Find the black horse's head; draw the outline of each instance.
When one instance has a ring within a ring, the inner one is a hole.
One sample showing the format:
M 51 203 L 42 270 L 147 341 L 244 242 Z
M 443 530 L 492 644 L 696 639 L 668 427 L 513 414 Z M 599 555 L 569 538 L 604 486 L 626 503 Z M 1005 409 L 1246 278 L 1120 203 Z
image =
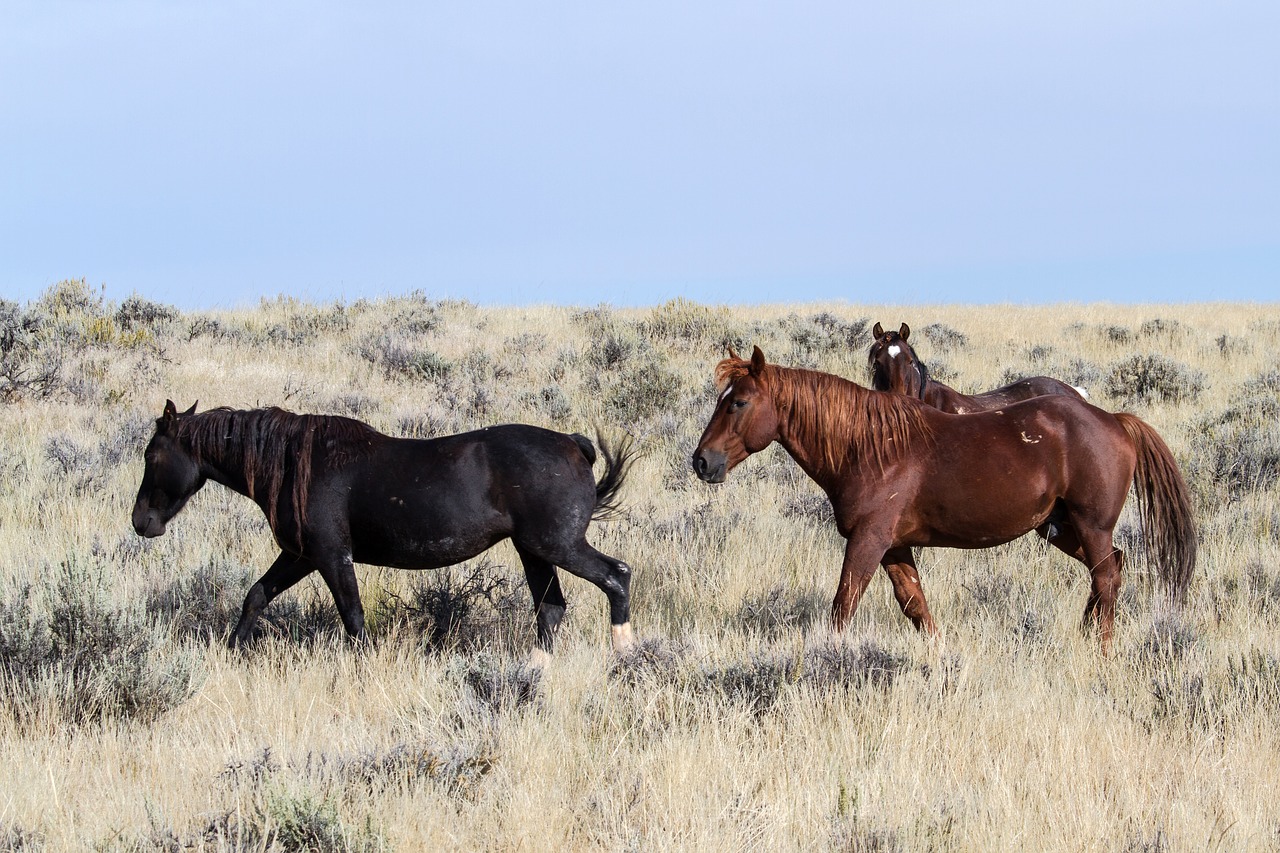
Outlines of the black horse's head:
M 179 413 L 171 400 L 166 402 L 163 414 L 156 422 L 156 430 L 145 451 L 145 469 L 132 514 L 133 529 L 141 536 L 155 537 L 163 534 L 169 521 L 178 513 L 205 482 L 199 463 L 180 443 L 178 436 L 181 419 L 195 414 L 195 405 L 185 412 Z
M 868 363 L 874 389 L 919 397 L 923 394 L 927 376 L 927 369 L 907 342 L 910 334 L 910 327 L 904 322 L 898 331 L 887 331 L 877 322 L 873 329 L 874 341 L 868 355 Z

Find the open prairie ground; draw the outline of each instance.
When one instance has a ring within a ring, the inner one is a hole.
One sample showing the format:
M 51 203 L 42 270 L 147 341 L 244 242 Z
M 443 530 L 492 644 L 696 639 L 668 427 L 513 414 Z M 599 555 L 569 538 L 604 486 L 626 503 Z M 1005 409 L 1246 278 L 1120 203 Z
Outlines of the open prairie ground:
M 21 850 L 814 850 L 1227 850 L 1280 849 L 1280 304 L 971 306 L 807 305 L 485 308 L 416 295 L 333 306 L 278 300 L 242 310 L 186 314 L 136 298 L 113 305 L 79 282 L 63 282 L 29 305 L 0 304 L 0 849 Z M 1132 497 L 1116 541 L 1131 554 L 1110 658 L 1079 625 L 1088 583 L 1083 570 L 1033 536 L 986 551 L 925 550 L 919 556 L 923 584 L 943 634 L 932 642 L 910 628 L 880 572 L 844 636 L 826 627 L 843 548 L 821 493 L 777 446 L 746 461 L 719 487 L 696 480 L 687 461 L 715 403 L 712 369 L 728 345 L 864 382 L 871 323 L 912 324 L 911 340 L 936 377 L 970 393 L 1040 373 L 1086 386 L 1097 406 L 1134 412 L 1154 425 L 1172 448 L 1194 493 L 1201 554 L 1184 610 L 1169 613 L 1144 568 Z M 644 451 L 622 492 L 626 513 L 589 531 L 594 545 L 631 563 L 636 653 L 619 661 L 610 653 L 606 599 L 595 587 L 561 572 L 569 607 L 553 662 L 539 673 L 524 666 L 533 635 L 529 596 L 515 551 L 505 544 L 462 566 L 430 574 L 358 567 L 372 643 L 362 650 L 346 641 L 324 584 L 312 577 L 272 604 L 256 642 L 234 654 L 223 645 L 247 589 L 277 555 L 266 521 L 249 500 L 209 484 L 158 539 L 141 540 L 129 524 L 145 445 L 166 398 L 186 406 L 266 407 L 355 416 L 392 435 L 434 436 L 513 420 L 613 438 L 632 433 Z

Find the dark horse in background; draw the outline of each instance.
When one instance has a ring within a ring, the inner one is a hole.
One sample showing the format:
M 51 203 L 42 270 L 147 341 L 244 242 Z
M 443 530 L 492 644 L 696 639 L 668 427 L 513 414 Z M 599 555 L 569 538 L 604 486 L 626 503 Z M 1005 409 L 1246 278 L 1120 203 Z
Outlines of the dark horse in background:
M 1063 395 L 1080 399 L 1089 398 L 1085 390 L 1046 376 L 1024 378 L 1000 388 L 975 395 L 966 395 L 931 377 L 926 366 L 908 343 L 911 328 L 904 322 L 897 332 L 887 332 L 877 322 L 873 328 L 874 341 L 868 357 L 873 389 L 893 392 L 917 398 L 942 411 L 959 414 L 1000 409 L 1013 403 L 1044 395 Z
M 145 451 L 145 469 L 131 518 L 137 534 L 155 538 L 209 479 L 251 498 L 263 510 L 282 553 L 247 594 L 241 617 L 228 642 L 234 647 L 247 640 L 261 611 L 272 599 L 317 570 L 330 590 L 347 632 L 358 639 L 364 636 L 364 617 L 353 562 L 409 569 L 439 568 L 463 561 L 510 537 L 522 562 L 537 616 L 536 662 L 549 652 L 566 607 L 556 571 L 557 565 L 597 585 L 608 597 L 614 649 L 621 651 L 630 645 L 629 600 L 631 570 L 624 562 L 600 553 L 584 539 L 589 523 L 616 510 L 616 498 L 634 455 L 626 442 L 615 452 L 601 441 L 606 468 L 598 483 L 591 472 L 597 454 L 590 439 L 526 425 L 508 425 L 426 440 L 389 437 L 361 422 L 344 417 L 294 414 L 280 409 L 179 411 L 169 400 Z
M 1106 413 L 1073 395 L 1041 396 L 1000 410 L 959 416 L 942 412 L 911 397 L 874 392 L 834 375 L 768 364 L 758 346 L 749 361 L 732 355 L 718 364 L 715 375 L 722 389 L 713 414 L 692 457 L 693 469 L 702 480 L 718 484 L 741 461 L 777 440 L 829 497 L 840 534 L 847 539 L 842 571 L 832 608 L 834 626 L 840 630 L 852 615 L 878 564 L 889 573 L 900 608 L 920 630 L 936 631 L 912 556 L 912 547 L 987 548 L 1010 541 L 1033 529 L 1057 548 L 1083 563 L 1093 581 L 1084 614 L 1085 625 L 1098 624 L 1104 653 L 1109 647 L 1124 559 L 1112 536 L 1132 482 L 1137 492 L 1146 545 L 1172 602 L 1181 603 L 1196 561 L 1196 541 L 1187 488 L 1165 443 L 1149 425 L 1133 415 Z

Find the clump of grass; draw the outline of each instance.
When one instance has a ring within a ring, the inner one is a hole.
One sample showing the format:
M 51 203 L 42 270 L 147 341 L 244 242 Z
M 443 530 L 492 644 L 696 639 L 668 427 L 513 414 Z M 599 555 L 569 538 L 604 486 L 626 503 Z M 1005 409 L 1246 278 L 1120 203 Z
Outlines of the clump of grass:
M 746 661 L 704 671 L 703 681 L 730 703 L 742 705 L 755 714 L 761 714 L 771 709 L 788 689 L 796 685 L 806 685 L 819 692 L 830 692 L 838 689 L 855 690 L 867 687 L 886 689 L 901 675 L 913 667 L 909 660 L 889 652 L 873 640 L 866 639 L 855 645 L 837 640 L 809 648 L 802 653 L 756 654 Z
M 475 702 L 488 713 L 498 713 L 518 709 L 534 703 L 538 699 L 541 676 L 540 670 L 522 665 L 505 665 L 488 655 L 467 662 L 461 676 Z
M 630 365 L 613 380 L 604 401 L 606 410 L 611 418 L 625 424 L 634 424 L 675 408 L 682 400 L 682 381 L 680 375 L 668 368 L 660 358 L 651 363 L 645 364 L 638 363 Z
M 202 679 L 192 652 L 177 645 L 168 632 L 148 619 L 140 606 L 114 607 L 103 568 L 70 560 L 49 571 L 41 585 L 25 584 L 11 589 L 0 604 L 0 670 L 5 709 L 22 721 L 46 713 L 75 724 L 115 718 L 152 720 L 188 700 Z
M 145 329 L 157 335 L 181 319 L 181 314 L 175 307 L 151 301 L 135 294 L 124 300 L 114 314 L 114 322 L 122 331 L 129 332 Z
M 610 677 L 631 684 L 654 680 L 670 680 L 683 670 L 690 653 L 689 645 L 683 641 L 651 636 L 640 639 L 625 653 L 617 657 L 610 670 Z
M 962 332 L 944 324 L 935 322 L 920 329 L 921 333 L 929 343 L 932 348 L 941 353 L 946 353 L 962 349 L 968 346 L 969 338 Z
M 1280 477 L 1280 396 L 1262 395 L 1245 397 L 1218 414 L 1201 418 L 1192 428 L 1192 432 L 1199 440 L 1192 443 L 1192 452 L 1187 464 L 1188 475 L 1206 498 L 1236 500 L 1245 493 L 1271 487 Z
M 1109 395 L 1127 405 L 1136 403 L 1149 404 L 1157 402 L 1193 402 L 1198 398 L 1204 387 L 1205 379 L 1204 374 L 1170 358 L 1157 354 L 1135 354 L 1111 366 L 1106 377 L 1105 389 Z
M 406 595 L 391 595 L 386 604 L 387 612 L 381 617 L 414 633 L 426 650 L 434 652 L 492 646 L 496 638 L 513 635 L 517 621 L 526 621 L 529 614 L 529 600 L 503 576 L 496 573 L 500 567 L 483 558 L 469 568 L 465 566 L 425 572 L 415 577 Z
M 61 352 L 55 348 L 43 346 L 40 320 L 10 300 L 0 300 L 0 402 L 9 403 L 24 399 L 43 399 L 51 396 L 63 386 L 62 372 L 63 360 Z
M 775 637 L 790 631 L 806 629 L 822 619 L 822 604 L 812 596 L 800 596 L 789 594 L 788 587 L 777 585 L 769 589 L 744 598 L 736 618 L 747 629 Z
M 740 348 L 745 345 L 745 337 L 742 331 L 735 326 L 727 309 L 723 308 L 712 308 L 678 297 L 654 308 L 645 320 L 639 324 L 640 331 L 656 342 L 678 345 L 688 348 L 711 349 L 722 352 L 728 347 Z
M 358 354 L 367 361 L 381 369 L 386 378 L 428 382 L 440 381 L 448 377 L 454 369 L 454 365 L 431 350 L 416 346 L 393 334 L 381 334 L 367 337 L 357 348 Z

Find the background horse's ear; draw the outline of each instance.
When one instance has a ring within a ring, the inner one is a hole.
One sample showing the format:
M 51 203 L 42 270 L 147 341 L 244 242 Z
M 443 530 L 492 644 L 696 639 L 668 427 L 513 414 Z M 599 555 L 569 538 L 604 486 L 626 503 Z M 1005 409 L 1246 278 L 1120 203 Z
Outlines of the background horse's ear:
M 758 345 L 754 346 L 750 364 L 750 374 L 758 374 L 762 371 L 766 364 L 766 360 L 764 355 Z
M 883 336 L 884 332 L 882 325 L 878 322 L 876 322 L 873 328 L 873 336 L 878 339 Z
M 910 328 L 906 322 L 902 323 L 899 331 L 899 335 L 902 340 L 907 340 L 910 334 Z

